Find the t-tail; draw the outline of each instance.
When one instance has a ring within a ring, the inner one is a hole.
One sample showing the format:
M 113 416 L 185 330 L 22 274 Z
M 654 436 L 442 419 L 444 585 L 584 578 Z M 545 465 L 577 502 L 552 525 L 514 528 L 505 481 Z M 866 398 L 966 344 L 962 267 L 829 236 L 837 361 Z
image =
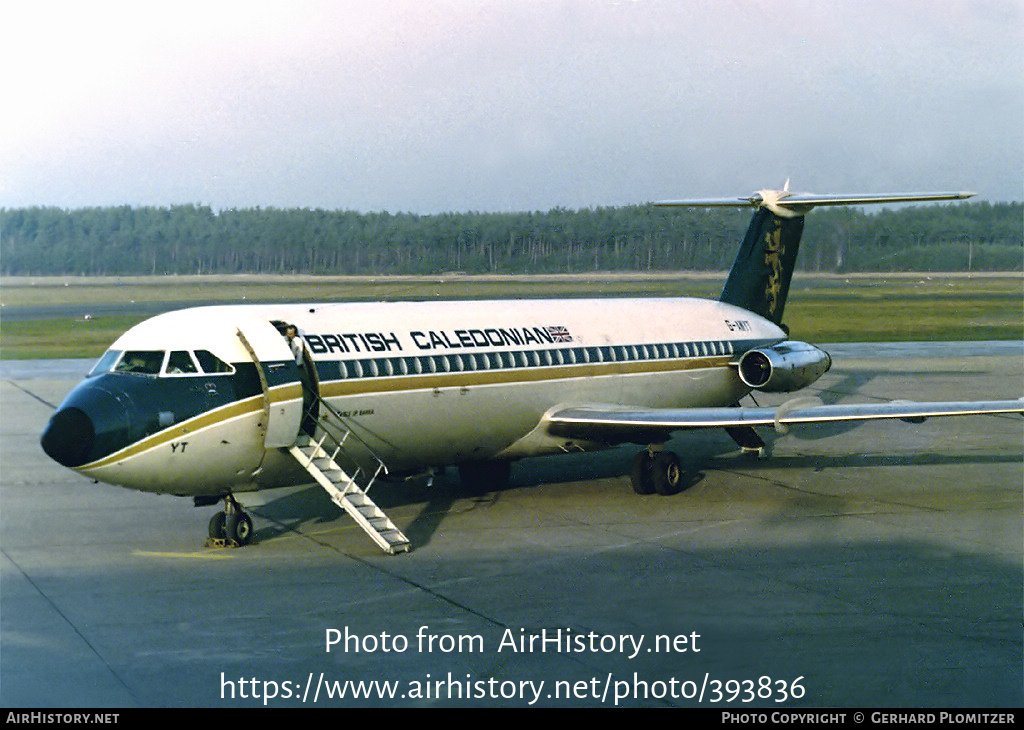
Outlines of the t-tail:
M 958 200 L 970 197 L 975 193 L 965 192 L 908 193 L 859 195 L 821 195 L 789 192 L 788 181 L 782 190 L 761 190 L 748 197 L 663 201 L 654 204 L 660 206 L 752 207 L 756 209 L 719 300 L 744 308 L 781 326 L 784 309 L 796 260 L 805 214 L 816 206 Z

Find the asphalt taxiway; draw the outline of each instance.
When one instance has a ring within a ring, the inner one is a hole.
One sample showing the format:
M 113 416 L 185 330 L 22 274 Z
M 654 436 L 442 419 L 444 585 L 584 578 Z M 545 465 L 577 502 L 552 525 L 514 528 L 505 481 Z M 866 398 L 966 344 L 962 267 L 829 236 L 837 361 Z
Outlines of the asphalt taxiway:
M 216 508 L 193 508 L 188 500 L 137 493 L 92 482 L 46 459 L 38 438 L 54 408 L 88 366 L 81 363 L 5 363 L 0 370 L 0 704 L 7 707 L 466 705 L 773 707 L 1020 707 L 1024 702 L 1022 667 L 1022 419 L 1016 416 L 934 419 L 919 425 L 879 422 L 773 435 L 770 459 L 748 459 L 720 432 L 680 434 L 671 444 L 687 464 L 689 489 L 672 497 L 634 495 L 625 476 L 635 448 L 519 463 L 509 489 L 478 496 L 461 495 L 453 478 L 375 488 L 375 498 L 412 540 L 411 554 L 385 556 L 316 488 L 266 493 L 246 502 L 256 523 L 256 543 L 241 549 L 204 548 L 206 521 Z M 1023 343 L 927 344 L 830 346 L 836 365 L 812 390 L 826 402 L 886 399 L 977 400 L 1024 396 Z

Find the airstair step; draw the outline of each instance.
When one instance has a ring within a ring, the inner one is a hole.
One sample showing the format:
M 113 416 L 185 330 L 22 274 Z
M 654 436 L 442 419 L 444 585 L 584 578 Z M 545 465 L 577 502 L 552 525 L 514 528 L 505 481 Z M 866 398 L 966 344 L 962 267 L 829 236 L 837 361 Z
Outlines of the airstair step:
M 385 551 L 392 554 L 409 550 L 409 540 L 370 498 L 352 476 L 345 472 L 325 449 L 323 443 L 312 442 L 307 436 L 302 436 L 291 448 L 292 454 L 330 496 L 333 501 L 350 514 L 365 532 Z M 343 450 L 335 443 L 330 448 L 338 447 L 335 456 Z

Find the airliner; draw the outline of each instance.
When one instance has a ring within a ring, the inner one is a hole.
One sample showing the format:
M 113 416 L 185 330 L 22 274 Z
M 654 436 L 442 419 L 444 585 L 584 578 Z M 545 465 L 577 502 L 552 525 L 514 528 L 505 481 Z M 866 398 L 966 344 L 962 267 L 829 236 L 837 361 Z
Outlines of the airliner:
M 743 450 L 758 451 L 766 446 L 756 427 L 785 430 L 805 424 L 876 419 L 920 420 L 937 416 L 1024 413 L 1024 401 L 837 404 L 796 397 L 777 408 L 740 407 L 740 400 L 752 392 L 795 393 L 817 381 L 832 366 L 830 355 L 813 345 L 790 339 L 782 320 L 806 212 L 817 206 L 959 200 L 973 195 L 963 192 L 862 195 L 819 195 L 791 193 L 765 189 L 747 197 L 668 201 L 655 205 L 751 207 L 755 211 L 719 300 L 660 298 L 233 305 L 190 308 L 154 316 L 123 333 L 56 410 L 41 438 L 42 448 L 52 459 L 95 480 L 138 490 L 193 498 L 197 506 L 225 504 L 209 521 L 210 544 L 238 546 L 252 541 L 253 522 L 235 497 L 252 491 L 317 483 L 389 554 L 409 550 L 409 541 L 367 495 L 370 487 L 389 478 L 457 466 L 464 485 L 473 490 L 499 489 L 508 481 L 512 462 L 529 457 L 599 450 L 625 443 L 641 445 L 630 470 L 630 482 L 637 494 L 673 494 L 681 487 L 680 457 L 664 447 L 673 432 L 684 429 L 724 428 Z

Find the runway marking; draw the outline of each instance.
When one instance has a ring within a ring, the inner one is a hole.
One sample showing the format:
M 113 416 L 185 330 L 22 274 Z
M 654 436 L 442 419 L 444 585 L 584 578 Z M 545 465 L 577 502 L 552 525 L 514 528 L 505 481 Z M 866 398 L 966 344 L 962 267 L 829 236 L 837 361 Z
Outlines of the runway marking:
M 0 547 L 0 553 L 17 571 L 20 575 L 32 588 L 35 592 L 78 638 L 132 700 L 138 700 L 137 695 L 122 676 L 104 657 L 105 652 L 100 653 L 89 638 L 83 633 L 82 628 L 71 619 L 49 593 L 43 591 L 30 574 L 5 550 Z
M 211 560 L 230 559 L 234 556 L 227 554 L 220 554 L 200 552 L 169 552 L 141 551 L 135 550 L 132 554 L 142 557 L 158 557 L 196 559 Z
M 7 380 L 2 381 L 9 384 L 45 405 L 54 410 L 58 407 L 32 392 L 13 380 Z

